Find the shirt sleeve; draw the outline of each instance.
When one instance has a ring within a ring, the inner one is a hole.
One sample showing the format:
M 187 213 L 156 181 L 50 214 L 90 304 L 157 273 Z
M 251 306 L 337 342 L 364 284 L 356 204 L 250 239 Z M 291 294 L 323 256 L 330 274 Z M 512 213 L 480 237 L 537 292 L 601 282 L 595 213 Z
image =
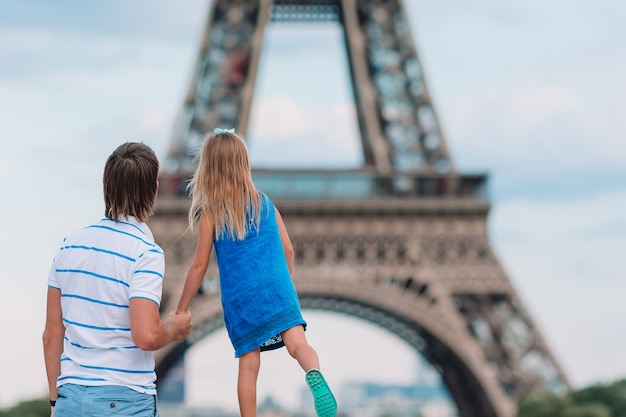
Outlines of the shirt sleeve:
M 56 263 L 54 258 L 50 269 L 48 275 L 47 286 L 53 288 L 60 289 L 60 285 L 57 279 L 56 274 Z
M 61 248 L 66 239 L 63 240 L 57 249 L 50 268 L 48 275 L 48 281 L 47 286 L 53 288 L 60 289 L 61 287 L 56 274 L 57 264 L 57 260 L 61 254 Z
M 160 247 L 155 247 L 143 253 L 137 260 L 134 267 L 130 281 L 129 300 L 133 298 L 146 298 L 160 305 L 161 298 L 165 264 L 164 254 Z

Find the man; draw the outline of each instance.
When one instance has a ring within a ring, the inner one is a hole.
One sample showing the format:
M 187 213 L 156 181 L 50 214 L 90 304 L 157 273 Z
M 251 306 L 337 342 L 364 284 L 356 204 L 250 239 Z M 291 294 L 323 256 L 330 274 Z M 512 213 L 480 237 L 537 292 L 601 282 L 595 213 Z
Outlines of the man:
M 162 321 L 159 313 L 165 264 L 163 251 L 154 241 L 153 235 L 145 222 L 152 213 L 158 188 L 159 162 L 153 151 L 142 143 L 123 143 L 109 156 L 104 169 L 103 182 L 105 206 L 105 218 L 66 237 L 57 249 L 48 278 L 47 311 L 45 329 L 43 334 L 44 354 L 50 392 L 51 415 L 58 417 L 125 415 L 158 417 L 153 352 L 175 341 L 183 342 L 191 330 L 190 313 L 178 314 L 170 313 L 167 322 Z

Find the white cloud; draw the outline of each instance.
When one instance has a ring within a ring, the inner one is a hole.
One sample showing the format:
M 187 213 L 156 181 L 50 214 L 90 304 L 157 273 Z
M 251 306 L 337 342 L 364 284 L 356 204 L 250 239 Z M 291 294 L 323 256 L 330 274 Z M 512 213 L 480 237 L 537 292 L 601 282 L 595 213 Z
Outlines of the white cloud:
M 511 119 L 507 127 L 513 129 L 523 129 L 524 127 L 541 126 L 551 122 L 556 117 L 562 114 L 568 113 L 579 112 L 582 110 L 582 101 L 579 95 L 571 87 L 560 85 L 533 85 L 513 91 L 508 99 L 509 105 L 508 113 Z
M 250 132 L 261 138 L 266 138 L 271 142 L 282 142 L 289 141 L 294 137 L 310 131 L 316 127 L 315 117 L 311 117 L 313 112 L 312 110 L 305 107 L 287 97 L 273 96 L 275 97 L 257 97 L 254 101 L 251 112 L 251 117 Z
M 50 36 L 50 31 L 45 29 L 33 29 L 29 30 L 1 27 L 0 30 L 0 37 L 2 40 L 2 54 L 22 54 L 26 51 L 46 51 L 52 44 Z
M 248 136 L 251 162 L 254 166 L 311 167 L 327 167 L 352 168 L 360 165 L 362 158 L 362 146 L 360 142 L 354 105 L 342 104 L 323 109 L 309 107 L 284 96 L 258 97 L 253 104 L 251 122 Z
M 482 94 L 468 96 L 463 93 L 449 98 L 442 108 L 448 139 L 457 163 L 461 166 L 493 168 L 500 174 L 532 177 L 534 175 L 568 175 L 574 173 L 609 173 L 622 171 L 626 165 L 626 141 L 622 140 L 626 125 L 620 115 L 619 104 L 609 111 L 586 102 L 590 99 L 577 87 L 565 84 L 525 84 L 511 88 L 500 88 L 496 95 L 489 89 Z
M 626 46 L 622 23 L 626 6 L 612 2 L 583 2 L 575 7 L 563 0 L 548 3 L 502 4 L 486 1 L 470 10 L 461 2 L 453 0 L 435 4 L 419 0 L 404 3 L 414 24 L 412 28 L 433 97 L 457 167 L 475 170 L 487 169 L 512 182 L 540 183 L 542 177 L 562 184 L 574 173 L 595 174 L 599 184 L 612 183 L 617 173 L 623 173 L 626 160 L 626 143 L 623 139 L 626 123 L 623 110 L 626 80 L 622 75 L 626 70 L 626 60 L 621 52 Z

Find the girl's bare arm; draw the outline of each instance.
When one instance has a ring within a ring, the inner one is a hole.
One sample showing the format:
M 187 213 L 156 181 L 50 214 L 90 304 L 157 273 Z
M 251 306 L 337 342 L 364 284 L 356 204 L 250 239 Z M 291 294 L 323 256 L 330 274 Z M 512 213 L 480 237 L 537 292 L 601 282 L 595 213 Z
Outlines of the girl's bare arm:
M 209 259 L 212 251 L 214 234 L 214 222 L 212 217 L 207 210 L 199 217 L 199 236 L 195 256 L 189 268 L 183 290 L 176 312 L 181 313 L 188 310 L 192 300 L 199 289 L 208 267 Z
M 283 247 L 288 267 L 290 274 L 293 273 L 294 263 L 294 249 L 287 231 L 286 227 L 278 210 L 276 208 L 276 218 Z

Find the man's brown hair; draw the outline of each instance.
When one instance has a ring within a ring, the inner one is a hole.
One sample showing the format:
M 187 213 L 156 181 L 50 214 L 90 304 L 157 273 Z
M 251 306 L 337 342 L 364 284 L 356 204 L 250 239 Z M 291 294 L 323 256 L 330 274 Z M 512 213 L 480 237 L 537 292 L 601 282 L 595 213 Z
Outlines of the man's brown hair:
M 156 197 L 158 184 L 159 161 L 151 148 L 142 143 L 127 142 L 119 146 L 109 157 L 106 162 L 103 177 L 103 183 L 105 206 L 105 217 L 118 221 L 121 217 L 133 216 L 141 222 L 145 222 L 152 213 Z

